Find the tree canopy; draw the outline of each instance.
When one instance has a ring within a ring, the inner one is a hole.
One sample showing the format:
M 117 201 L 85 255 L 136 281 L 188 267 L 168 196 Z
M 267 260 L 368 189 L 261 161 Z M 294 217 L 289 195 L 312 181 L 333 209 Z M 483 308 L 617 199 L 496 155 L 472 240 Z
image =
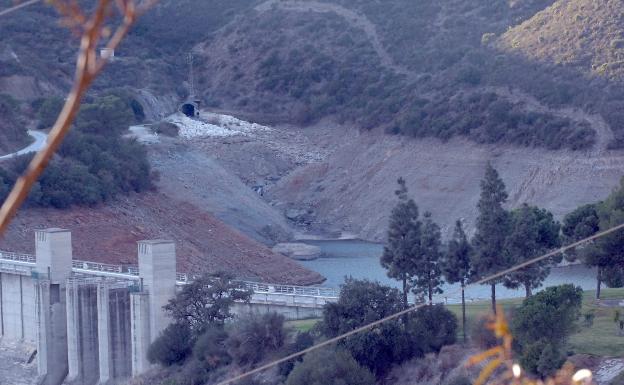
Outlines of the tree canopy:
M 516 264 L 532 259 L 560 246 L 560 224 L 556 221 L 551 213 L 544 209 L 525 204 L 511 212 L 511 231 L 506 241 L 506 250 L 509 260 Z M 538 289 L 550 273 L 551 266 L 561 261 L 561 254 L 533 264 L 506 276 L 504 283 L 506 287 L 514 289 L 521 286 L 525 287 L 527 297 L 531 295 L 533 289 Z
M 210 324 L 223 325 L 225 321 L 233 317 L 230 308 L 235 301 L 249 301 L 252 293 L 248 290 L 241 289 L 238 284 L 232 282 L 233 276 L 228 273 L 220 272 L 213 276 L 203 275 L 184 287 L 164 308 L 177 323 L 188 325 L 189 329 L 197 336 L 203 333 Z

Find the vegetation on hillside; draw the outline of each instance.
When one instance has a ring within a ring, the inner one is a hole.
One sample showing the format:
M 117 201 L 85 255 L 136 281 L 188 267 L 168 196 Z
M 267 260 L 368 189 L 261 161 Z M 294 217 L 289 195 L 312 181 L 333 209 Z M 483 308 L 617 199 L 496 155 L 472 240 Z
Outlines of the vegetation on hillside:
M 66 208 L 72 205 L 93 205 L 113 198 L 117 195 L 144 191 L 151 188 L 153 177 L 145 149 L 135 141 L 122 137 L 129 124 L 134 122 L 135 117 L 131 108 L 120 98 L 113 96 L 107 96 L 82 105 L 73 129 L 66 138 L 58 153 L 46 169 L 29 195 L 28 203 L 34 206 Z M 23 155 L 10 160 L 0 170 L 0 201 L 4 200 L 11 187 L 26 168 L 33 155 Z
M 252 112 L 306 124 L 328 117 L 367 128 L 381 128 L 388 132 L 419 137 L 437 137 L 445 140 L 455 136 L 464 136 L 480 143 L 509 143 L 524 146 L 579 149 L 590 147 L 595 141 L 596 134 L 586 122 L 551 113 L 547 109 L 572 106 L 603 115 L 616 135 L 612 147 L 624 145 L 624 89 L 616 78 L 612 83 L 589 77 L 577 68 L 538 62 L 501 49 L 496 43 L 509 27 L 532 22 L 534 16 L 555 0 L 498 1 L 472 0 L 468 1 L 448 0 L 427 3 L 402 0 L 385 4 L 370 0 L 321 0 L 345 8 L 369 21 L 384 50 L 382 57 L 361 25 L 331 11 L 286 11 L 277 6 L 262 12 L 253 9 L 261 0 L 219 1 L 202 4 L 188 2 L 162 1 L 141 20 L 117 54 L 117 59 L 96 83 L 95 88 L 100 91 L 112 87 L 148 88 L 157 93 L 177 94 L 181 98 L 187 97 L 187 52 L 194 50 L 198 89 L 205 105 Z M 24 11 L 1 25 L 10 37 L 1 43 L 0 64 L 5 76 L 18 74 L 36 77 L 62 90 L 71 78 L 73 53 L 66 33 L 58 34 L 51 9 L 36 7 Z M 492 87 L 502 90 L 515 89 L 534 97 L 546 106 L 545 111 L 533 111 L 520 101 L 492 91 Z M 21 17 L 34 21 L 46 31 L 33 49 L 24 50 L 30 34 Z M 611 16 L 593 7 L 585 7 L 581 13 L 583 22 L 593 25 L 595 19 L 611 20 Z M 600 31 L 600 41 L 607 39 L 616 59 L 619 46 L 611 26 Z M 543 43 L 555 47 L 559 32 L 553 31 L 553 38 Z M 533 33 L 521 27 L 514 36 Z M 561 13 L 566 17 L 574 8 Z
M 0 93 L 0 155 L 14 150 L 26 144 L 29 140 L 23 125 L 23 121 L 20 117 L 19 103 L 14 98 L 9 95 Z

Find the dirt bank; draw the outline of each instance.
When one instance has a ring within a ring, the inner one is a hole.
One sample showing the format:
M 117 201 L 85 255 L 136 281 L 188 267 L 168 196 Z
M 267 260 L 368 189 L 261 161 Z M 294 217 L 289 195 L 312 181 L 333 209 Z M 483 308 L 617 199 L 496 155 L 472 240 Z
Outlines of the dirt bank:
M 320 275 L 305 269 L 286 257 L 274 253 L 266 247 L 224 224 L 203 209 L 186 202 L 179 202 L 159 193 L 149 193 L 121 199 L 109 204 L 92 208 L 75 208 L 70 210 L 36 209 L 22 210 L 13 223 L 6 237 L 0 241 L 0 249 L 31 253 L 35 250 L 33 228 L 60 227 L 71 230 L 75 259 L 79 259 L 114 264 L 137 264 L 136 245 L 137 240 L 160 238 L 173 239 L 176 243 L 179 272 L 213 272 L 224 270 L 232 272 L 240 278 L 257 279 L 270 282 L 306 285 L 320 283 L 323 279 Z

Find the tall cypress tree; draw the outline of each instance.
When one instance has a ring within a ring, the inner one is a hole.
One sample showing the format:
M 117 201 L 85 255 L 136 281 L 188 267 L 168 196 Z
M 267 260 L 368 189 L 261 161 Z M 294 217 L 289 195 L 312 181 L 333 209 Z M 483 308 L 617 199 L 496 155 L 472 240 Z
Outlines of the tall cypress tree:
M 403 303 L 406 308 L 408 305 L 407 296 L 410 290 L 410 280 L 416 272 L 420 245 L 421 229 L 418 208 L 414 200 L 408 197 L 408 191 L 403 177 L 398 179 L 399 188 L 395 193 L 399 200 L 398 204 L 392 210 L 388 232 L 388 239 L 382 256 L 380 261 L 382 266 L 388 270 L 387 275 L 391 278 L 397 279 L 402 282 Z
M 511 230 L 507 240 L 505 249 L 511 261 L 515 264 L 527 261 L 560 246 L 560 224 L 554 220 L 553 215 L 546 210 L 525 204 L 520 208 L 511 213 Z M 562 256 L 558 255 L 533 264 L 506 276 L 504 285 L 509 288 L 515 289 L 521 286 L 525 286 L 526 297 L 531 296 L 532 290 L 540 287 L 542 283 L 550 273 L 551 266 L 561 261 Z
M 498 173 L 488 161 L 486 167 L 485 176 L 481 183 L 481 195 L 477 206 L 478 210 L 478 215 L 476 223 L 476 231 L 473 241 L 474 253 L 472 263 L 477 277 L 484 277 L 504 269 L 509 266 L 506 256 L 503 252 L 509 227 L 509 213 L 502 207 L 508 197 L 505 186 Z M 496 284 L 501 283 L 503 279 L 500 278 L 484 283 L 491 286 L 492 311 L 496 312 Z
M 430 212 L 425 212 L 420 242 L 420 246 L 414 273 L 412 280 L 412 292 L 419 298 L 427 297 L 430 305 L 433 305 L 433 295 L 438 294 L 443 292 L 441 288 L 442 282 L 441 255 L 441 235 L 439 226 L 433 220 Z
M 454 232 L 452 237 L 448 244 L 448 249 L 444 259 L 443 267 L 444 275 L 447 281 L 452 284 L 457 283 L 461 283 L 462 299 L 462 326 L 464 343 L 467 339 L 466 328 L 466 321 L 465 298 L 464 288 L 471 276 L 472 272 L 471 260 L 473 249 L 466 235 L 460 220 L 456 220 Z

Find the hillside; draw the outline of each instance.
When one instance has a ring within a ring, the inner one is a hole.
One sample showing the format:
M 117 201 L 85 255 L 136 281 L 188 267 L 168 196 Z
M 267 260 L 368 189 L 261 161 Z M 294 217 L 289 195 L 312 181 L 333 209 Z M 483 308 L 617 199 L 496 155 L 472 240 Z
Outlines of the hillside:
M 509 30 L 502 35 L 498 44 L 501 48 L 511 51 L 519 52 L 532 59 L 548 63 L 574 67 L 587 74 L 603 76 L 616 81 L 624 81 L 624 5 L 621 1 L 599 0 L 559 0 L 527 21 Z
M 368 129 L 417 137 L 436 137 L 446 140 L 455 136 L 465 136 L 478 143 L 504 143 L 532 147 L 580 149 L 600 145 L 602 139 L 590 122 L 551 113 L 550 108 L 573 107 L 592 113 L 599 112 L 616 133 L 609 141 L 611 147 L 620 147 L 619 100 L 614 101 L 612 95 L 620 90 L 618 85 L 605 96 L 603 85 L 580 82 L 571 73 L 554 77 L 548 65 L 518 61 L 490 45 L 496 36 L 525 21 L 552 4 L 553 0 L 499 1 L 472 0 L 468 1 L 451 0 L 429 3 L 400 0 L 387 5 L 372 0 L 346 1 L 295 1 L 221 0 L 200 4 L 183 1 L 163 1 L 145 15 L 118 51 L 115 61 L 95 84 L 94 94 L 112 88 L 126 88 L 142 104 L 148 118 L 156 119 L 176 108 L 174 104 L 187 96 L 187 54 L 192 50 L 195 54 L 198 90 L 205 106 L 243 113 L 260 113 L 273 123 L 280 120 L 305 126 L 327 117 Z M 36 5 L 0 23 L 5 38 L 0 45 L 2 72 L 0 76 L 0 92 L 8 92 L 2 81 L 16 76 L 34 92 L 15 97 L 28 104 L 38 97 L 64 92 L 72 75 L 73 40 L 57 25 L 51 9 Z M 507 97 L 503 89 L 517 89 L 544 104 L 539 110 L 527 107 L 525 101 Z M 37 21 L 46 38 L 26 44 L 33 31 L 24 25 L 26 18 Z M 609 107 L 601 107 L 608 99 Z
M 71 230 L 74 250 L 74 258 L 112 264 L 137 264 L 137 241 L 147 239 L 174 239 L 178 260 L 177 271 L 193 273 L 228 271 L 243 279 L 260 279 L 266 282 L 306 285 L 320 283 L 324 279 L 318 274 L 307 270 L 288 258 L 274 253 L 269 249 L 226 225 L 207 212 L 188 203 L 176 201 L 157 193 L 148 193 L 120 199 L 113 203 L 93 208 L 74 208 L 70 210 L 42 209 L 23 209 L 13 222 L 5 238 L 0 241 L 0 250 L 34 253 L 34 228 L 62 227 Z

